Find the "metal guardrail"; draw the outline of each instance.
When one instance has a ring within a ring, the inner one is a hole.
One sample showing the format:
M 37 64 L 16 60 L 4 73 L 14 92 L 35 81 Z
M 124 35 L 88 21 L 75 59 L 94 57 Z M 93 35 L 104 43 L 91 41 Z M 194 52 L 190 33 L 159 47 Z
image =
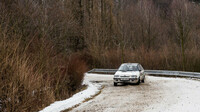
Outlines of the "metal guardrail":
M 145 73 L 150 75 L 163 76 L 168 76 L 179 77 L 183 77 L 196 78 L 200 78 L 200 73 L 196 72 L 191 72 L 177 71 L 161 70 L 145 70 Z M 114 73 L 118 70 L 116 69 L 93 69 L 87 72 L 89 73 L 93 73 L 108 74 L 116 74 Z
M 200 78 L 200 73 L 196 72 L 189 72 L 179 71 L 175 71 L 161 70 L 145 70 L 145 71 L 147 74 L 156 75 L 170 76 L 181 77 L 197 78 Z
M 95 73 L 108 74 L 116 74 L 114 73 L 118 70 L 116 69 L 95 69 L 97 68 L 93 69 L 87 72 L 90 73 Z

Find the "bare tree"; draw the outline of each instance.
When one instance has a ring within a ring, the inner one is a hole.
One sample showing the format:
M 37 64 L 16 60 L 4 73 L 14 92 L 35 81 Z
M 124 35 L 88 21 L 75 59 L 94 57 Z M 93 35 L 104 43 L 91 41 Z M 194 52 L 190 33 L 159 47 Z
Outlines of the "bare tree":
M 186 58 L 185 54 L 186 46 L 190 38 L 190 33 L 192 29 L 193 25 L 193 11 L 194 11 L 192 7 L 194 7 L 186 0 L 174 0 L 172 4 L 173 21 L 176 32 L 176 36 L 179 41 L 179 42 L 181 49 L 182 65 L 182 69 L 185 70 L 186 64 Z
M 158 10 L 155 7 L 152 1 L 144 0 L 137 2 L 136 14 L 137 16 L 135 17 L 137 22 L 139 22 L 135 25 L 137 25 L 138 29 L 135 29 L 139 31 L 139 34 L 135 34 L 139 36 L 138 39 L 143 45 L 147 47 L 147 50 L 151 49 L 154 44 L 155 40 L 158 36 L 159 34 L 158 29 L 159 31 L 159 26 L 160 22 Z M 136 33 L 138 33 L 137 31 Z

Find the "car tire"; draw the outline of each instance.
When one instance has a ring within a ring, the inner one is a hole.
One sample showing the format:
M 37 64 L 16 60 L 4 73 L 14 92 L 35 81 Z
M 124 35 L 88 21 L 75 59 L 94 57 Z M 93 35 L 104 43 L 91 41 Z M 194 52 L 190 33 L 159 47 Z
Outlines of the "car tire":
M 136 84 L 139 85 L 140 83 L 140 77 L 138 81 Z
M 145 75 L 143 79 L 141 82 L 144 83 L 145 81 Z
M 140 82 L 145 83 L 145 79 L 144 79 Z
M 114 83 L 114 86 L 117 86 L 117 83 Z

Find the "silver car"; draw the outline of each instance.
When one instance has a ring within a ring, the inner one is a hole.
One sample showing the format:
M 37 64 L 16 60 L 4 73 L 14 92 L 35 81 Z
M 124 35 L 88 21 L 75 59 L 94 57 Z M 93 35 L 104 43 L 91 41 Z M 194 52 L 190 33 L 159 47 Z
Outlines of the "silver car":
M 118 70 L 114 75 L 114 86 L 117 86 L 118 83 L 129 83 L 138 84 L 139 86 L 140 82 L 143 82 L 144 84 L 145 76 L 145 75 L 143 67 L 138 63 L 125 63 L 121 65 Z

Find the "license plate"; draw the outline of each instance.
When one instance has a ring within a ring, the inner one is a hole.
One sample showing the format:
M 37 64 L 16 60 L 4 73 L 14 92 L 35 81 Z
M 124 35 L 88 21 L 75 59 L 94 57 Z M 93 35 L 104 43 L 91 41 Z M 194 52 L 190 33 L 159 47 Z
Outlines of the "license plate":
M 123 78 L 120 80 L 125 81 L 130 80 L 127 78 Z

